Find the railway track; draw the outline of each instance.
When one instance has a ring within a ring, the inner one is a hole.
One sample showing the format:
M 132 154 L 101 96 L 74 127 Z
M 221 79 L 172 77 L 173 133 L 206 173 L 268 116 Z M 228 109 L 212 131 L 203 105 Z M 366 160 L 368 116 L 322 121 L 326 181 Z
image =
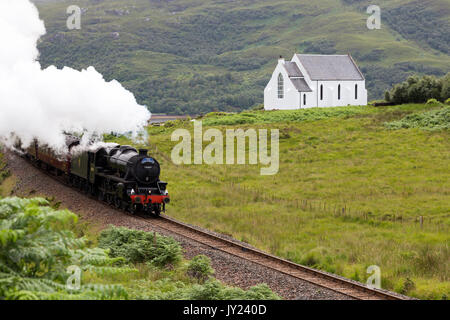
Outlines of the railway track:
M 357 300 L 409 300 L 411 298 L 380 289 L 370 288 L 364 284 L 322 271 L 303 266 L 248 246 L 242 243 L 225 238 L 222 236 L 176 220 L 168 216 L 161 216 L 157 218 L 150 218 L 138 215 L 136 217 L 148 224 L 155 226 L 182 237 L 192 240 L 220 251 L 263 266 L 279 272 L 341 294 Z M 26 161 L 51 178 L 70 187 L 64 180 L 50 172 L 42 169 L 29 161 Z M 112 209 L 124 214 L 124 211 L 116 208 L 112 205 L 110 205 Z M 86 194 L 77 189 L 80 193 Z
M 357 300 L 408 300 L 408 297 L 395 294 L 391 292 L 368 287 L 361 283 L 353 281 L 328 273 L 297 264 L 234 241 L 222 237 L 209 232 L 176 220 L 167 216 L 162 216 L 157 219 L 149 219 L 141 217 L 142 220 L 160 228 L 208 246 L 215 249 L 277 271 L 313 284 L 336 292 Z

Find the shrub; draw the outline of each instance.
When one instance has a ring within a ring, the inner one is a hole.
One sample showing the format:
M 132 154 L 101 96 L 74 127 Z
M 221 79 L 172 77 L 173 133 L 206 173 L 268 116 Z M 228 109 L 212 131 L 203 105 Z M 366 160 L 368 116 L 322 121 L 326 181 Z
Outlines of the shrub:
M 317 247 L 304 254 L 302 257 L 300 261 L 301 264 L 312 267 L 317 267 L 322 264 L 323 258 L 327 253 L 326 249 L 322 247 Z
M 156 248 L 154 245 L 152 252 L 153 257 L 150 262 L 158 266 L 171 266 L 175 265 L 181 261 L 182 255 L 181 245 L 172 238 L 160 236 L 156 244 Z
M 395 287 L 396 291 L 400 293 L 405 295 L 409 293 L 416 288 L 415 284 L 410 278 L 406 278 L 397 283 L 397 284 Z
M 206 281 L 214 272 L 214 270 L 211 266 L 211 261 L 209 257 L 202 255 L 198 255 L 193 258 L 190 261 L 188 266 L 187 271 L 188 276 L 195 278 L 202 282 Z
M 450 71 L 443 79 L 441 94 L 441 100 L 444 101 L 448 101 L 449 98 L 450 100 Z
M 102 231 L 99 238 L 99 247 L 109 249 L 111 257 L 124 257 L 127 261 L 132 263 L 145 262 L 149 262 L 159 266 L 165 266 L 178 263 L 182 257 L 181 247 L 179 243 L 172 238 L 159 235 L 159 234 L 137 230 L 132 230 L 127 228 L 111 226 L 109 229 Z
M 133 269 L 111 267 L 121 259 L 112 259 L 108 256 L 106 251 L 98 248 L 87 248 L 85 239 L 76 237 L 67 227 L 78 219 L 76 215 L 66 210 L 55 210 L 50 207 L 47 200 L 40 198 L 28 199 L 12 198 L 0 199 L 0 300 L 5 299 L 103 299 L 126 298 L 128 293 L 120 286 L 112 285 L 82 284 L 78 290 L 70 290 L 65 284 L 71 274 L 66 272 L 68 267 L 74 265 L 99 275 L 107 269 L 110 274 L 135 271 Z
M 450 98 L 448 98 L 445 102 L 446 105 L 450 105 Z
M 430 99 L 434 99 L 444 101 L 450 96 L 450 75 L 441 78 L 437 78 L 433 76 L 424 76 L 420 78 L 416 76 L 411 76 L 405 81 L 396 85 L 389 91 L 385 92 L 385 99 L 388 101 L 399 104 L 408 103 L 422 103 L 427 101 Z
M 429 99 L 426 104 L 429 105 L 434 105 L 439 104 L 439 101 L 433 98 L 431 99 Z
M 416 113 L 408 115 L 402 119 L 397 121 L 390 122 L 385 124 L 389 129 L 414 128 L 420 128 L 430 130 L 437 130 L 450 129 L 450 106 L 445 106 L 445 107 L 435 110 L 420 113 Z
M 194 285 L 188 293 L 187 299 L 192 300 L 218 300 L 222 299 L 221 291 L 223 290 L 223 287 L 219 281 L 215 280 L 211 280 L 202 285 Z
M 197 284 L 190 288 L 182 295 L 183 299 L 202 300 L 277 300 L 281 298 L 276 294 L 265 284 L 260 284 L 252 287 L 246 291 L 239 288 L 231 287 L 227 287 L 221 284 L 218 280 L 210 279 L 202 285 Z
M 264 105 L 262 104 L 258 104 L 254 106 L 251 108 L 251 110 L 256 111 L 260 111 L 264 110 Z

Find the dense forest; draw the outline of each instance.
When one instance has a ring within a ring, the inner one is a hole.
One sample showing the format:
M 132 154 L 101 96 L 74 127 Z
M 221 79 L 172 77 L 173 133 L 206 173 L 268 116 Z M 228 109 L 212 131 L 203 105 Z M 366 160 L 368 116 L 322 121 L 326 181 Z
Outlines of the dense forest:
M 79 69 L 92 65 L 109 80 L 116 79 L 135 94 L 139 103 L 147 105 L 154 113 L 200 114 L 212 111 L 237 111 L 249 108 L 263 102 L 263 90 L 270 77 L 279 54 L 289 58 L 295 53 L 352 54 L 366 77 L 370 100 L 382 98 L 386 89 L 414 74 L 445 75 L 450 64 L 448 24 L 449 10 L 447 1 L 381 1 L 382 13 L 382 30 L 368 30 L 366 25 L 368 1 L 344 0 L 321 1 L 288 0 L 275 4 L 270 1 L 258 0 L 243 4 L 238 2 L 206 2 L 191 0 L 166 1 L 146 0 L 85 0 L 71 1 L 82 8 L 82 30 L 67 30 L 66 25 L 66 2 L 50 0 L 36 3 L 46 24 L 47 34 L 39 44 L 41 64 L 45 67 L 53 64 L 59 67 L 70 66 Z

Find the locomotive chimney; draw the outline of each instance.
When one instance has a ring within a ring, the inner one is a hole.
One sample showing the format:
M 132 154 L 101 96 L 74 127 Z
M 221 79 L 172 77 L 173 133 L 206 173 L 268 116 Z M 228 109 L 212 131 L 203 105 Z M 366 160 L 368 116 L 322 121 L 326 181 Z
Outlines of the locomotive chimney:
M 143 156 L 147 156 L 148 152 L 148 150 L 146 149 L 139 149 L 139 155 Z

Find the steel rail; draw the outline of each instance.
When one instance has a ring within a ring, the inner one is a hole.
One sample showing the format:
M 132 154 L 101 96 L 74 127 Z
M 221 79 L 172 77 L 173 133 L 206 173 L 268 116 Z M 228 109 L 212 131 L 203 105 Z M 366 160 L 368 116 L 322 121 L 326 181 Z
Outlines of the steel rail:
M 142 216 L 141 219 L 152 225 L 154 225 L 183 237 L 190 239 L 220 251 L 252 262 L 282 273 L 313 284 L 358 300 L 409 300 L 411 298 L 397 294 L 384 290 L 368 287 L 367 285 L 325 272 L 301 265 L 245 245 L 235 241 L 229 240 L 205 230 L 200 229 L 164 215 L 150 221 Z

